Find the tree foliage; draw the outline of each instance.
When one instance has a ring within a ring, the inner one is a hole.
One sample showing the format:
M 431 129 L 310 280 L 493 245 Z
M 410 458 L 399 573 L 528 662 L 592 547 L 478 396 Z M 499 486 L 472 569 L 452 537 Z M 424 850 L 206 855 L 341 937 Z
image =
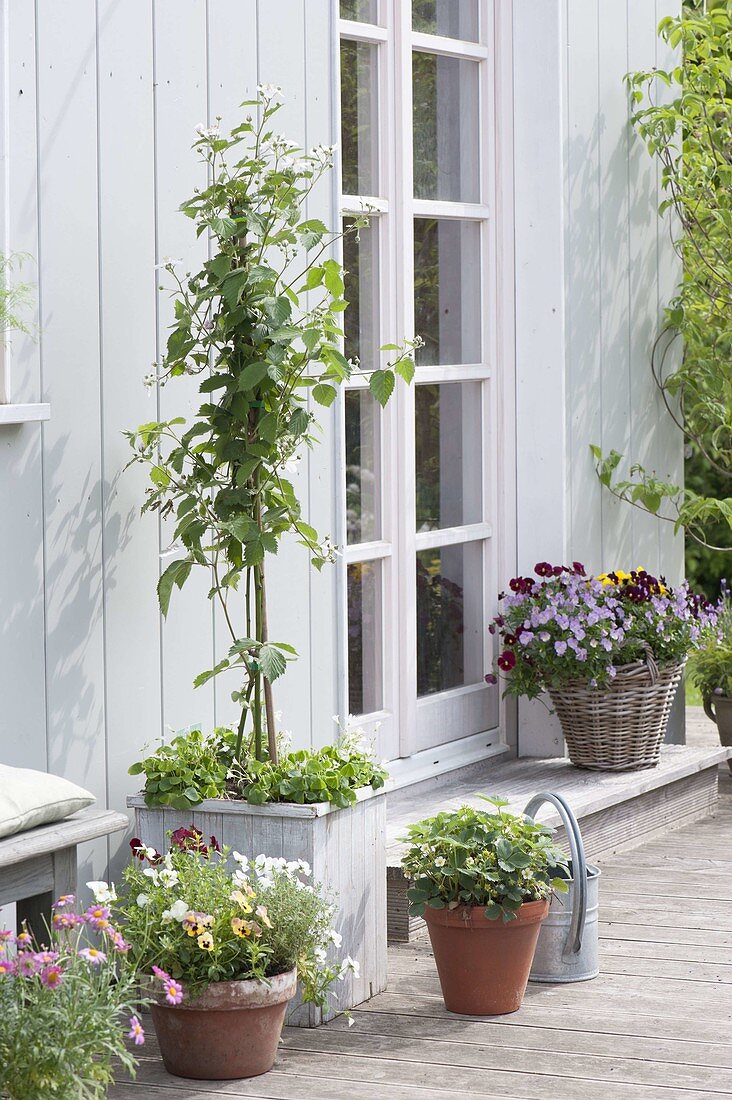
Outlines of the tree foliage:
M 410 382 L 414 372 L 410 344 L 389 346 L 393 357 L 363 373 L 343 355 L 341 317 L 345 309 L 343 269 L 330 254 L 336 235 L 320 220 L 307 217 L 306 204 L 313 189 L 332 166 L 332 147 L 317 147 L 306 154 L 273 130 L 273 118 L 281 106 L 278 88 L 260 86 L 258 99 L 242 105 L 251 112 L 228 136 L 202 126 L 194 146 L 208 169 L 208 186 L 195 192 L 180 208 L 210 244 L 210 257 L 197 272 L 179 278 L 173 260 L 164 265 L 175 281 L 175 318 L 163 361 L 149 380 L 163 385 L 182 377 L 197 377 L 203 402 L 190 426 L 182 418 L 149 423 L 128 434 L 135 461 L 147 465 L 151 482 L 143 509 L 154 511 L 173 525 L 172 558 L 157 584 L 160 606 L 165 616 L 174 590 L 182 588 L 194 571 L 204 569 L 211 579 L 209 598 L 218 602 L 232 643 L 226 656 L 197 677 L 197 686 L 231 668 L 242 676 L 232 698 L 241 705 L 237 750 L 240 755 L 247 717 L 251 716 L 256 757 L 264 759 L 263 730 L 267 731 L 269 757 L 276 760 L 276 735 L 271 686 L 297 654 L 288 643 L 272 640 L 268 631 L 265 557 L 277 553 L 282 536 L 291 532 L 307 550 L 316 569 L 335 559 L 335 547 L 329 535 L 322 538 L 305 519 L 289 473 L 304 448 L 317 442 L 318 426 L 309 402 L 331 407 L 341 384 L 365 373 L 371 393 L 382 406 L 393 392 L 397 375 Z

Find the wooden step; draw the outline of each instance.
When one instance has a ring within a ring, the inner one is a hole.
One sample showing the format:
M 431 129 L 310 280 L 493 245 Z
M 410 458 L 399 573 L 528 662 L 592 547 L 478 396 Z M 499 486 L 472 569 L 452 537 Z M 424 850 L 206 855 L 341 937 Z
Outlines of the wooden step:
M 484 806 L 480 795 L 500 796 L 508 800 L 511 811 L 520 813 L 533 795 L 541 791 L 559 792 L 569 801 L 580 823 L 588 860 L 637 846 L 712 814 L 717 810 L 719 765 L 732 756 L 732 750 L 719 747 L 670 745 L 663 747 L 658 768 L 626 773 L 587 772 L 574 768 L 567 759 L 513 759 L 497 763 L 490 760 L 433 781 L 398 790 L 387 795 L 387 924 L 390 943 L 409 942 L 424 926 L 421 918 L 409 918 L 406 895 L 407 882 L 400 867 L 407 824 L 462 805 Z M 558 814 L 550 807 L 542 807 L 537 817 L 556 831 L 558 842 L 567 845 Z

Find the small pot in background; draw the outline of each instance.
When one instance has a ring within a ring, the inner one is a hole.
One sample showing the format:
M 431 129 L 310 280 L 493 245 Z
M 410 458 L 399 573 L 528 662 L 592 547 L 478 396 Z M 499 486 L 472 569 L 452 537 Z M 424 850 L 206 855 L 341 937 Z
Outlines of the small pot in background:
M 726 747 L 732 747 L 732 698 L 714 695 L 702 699 L 705 712 L 710 719 L 716 723 L 718 730 L 721 746 Z M 732 774 L 732 759 L 728 759 L 727 765 Z

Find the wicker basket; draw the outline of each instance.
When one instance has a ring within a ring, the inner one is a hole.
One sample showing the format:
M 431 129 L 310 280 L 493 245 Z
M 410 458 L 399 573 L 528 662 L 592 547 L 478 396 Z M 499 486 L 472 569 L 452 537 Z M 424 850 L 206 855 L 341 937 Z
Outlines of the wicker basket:
M 578 768 L 607 771 L 638 770 L 657 766 L 672 703 L 682 676 L 684 661 L 658 666 L 650 659 L 618 667 L 616 677 L 604 688 L 591 688 L 587 680 L 570 681 L 559 688 L 549 688 L 549 694 L 561 724 L 571 762 Z

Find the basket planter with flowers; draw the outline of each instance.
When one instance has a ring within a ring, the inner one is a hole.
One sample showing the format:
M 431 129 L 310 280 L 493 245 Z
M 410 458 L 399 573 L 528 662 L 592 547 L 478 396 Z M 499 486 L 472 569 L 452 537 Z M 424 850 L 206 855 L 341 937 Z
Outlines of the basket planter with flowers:
M 401 864 L 410 883 L 407 894 L 411 914 L 425 917 L 447 1010 L 470 1015 L 495 1015 L 517 1011 L 523 999 L 542 922 L 547 917 L 552 890 L 567 891 L 567 858 L 553 843 L 549 829 L 527 818 L 509 813 L 502 799 L 485 799 L 494 809 L 483 811 L 465 806 L 409 826 L 406 839 L 409 846 Z
M 341 963 L 328 958 L 329 949 L 340 944 L 341 936 L 332 926 L 336 908 L 318 884 L 310 882 L 311 870 L 303 861 L 295 863 L 260 855 L 250 862 L 244 855 L 221 848 L 214 837 L 204 839 L 197 830 L 182 828 L 171 835 L 169 850 L 162 854 L 137 839 L 132 842 L 135 858 L 124 871 L 124 886 L 118 905 L 137 969 L 150 977 L 153 1021 L 165 1066 L 171 1074 L 189 1078 L 219 1080 L 256 1076 L 272 1067 L 288 1005 L 299 990 L 303 1001 L 325 1006 L 331 985 L 359 967 L 348 957 Z
M 509 593 L 501 594 L 502 608 L 488 629 L 500 636 L 501 650 L 495 665 L 505 676 L 507 694 L 534 698 L 547 691 L 560 721 L 571 762 L 579 768 L 616 771 L 656 767 L 673 700 L 680 681 L 688 652 L 698 644 L 702 630 L 716 615 L 707 600 L 692 593 L 686 583 L 674 588 L 642 569 L 587 576 L 580 562 L 569 568 L 542 562 L 535 567 L 536 577 L 513 577 Z M 496 682 L 495 672 L 486 679 Z

